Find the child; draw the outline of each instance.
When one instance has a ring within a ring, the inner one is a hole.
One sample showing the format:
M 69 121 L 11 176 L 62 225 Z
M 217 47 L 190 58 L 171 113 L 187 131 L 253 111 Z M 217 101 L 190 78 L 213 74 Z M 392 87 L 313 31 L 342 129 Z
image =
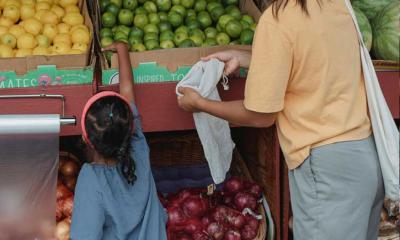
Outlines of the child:
M 82 126 L 83 138 L 86 143 L 91 164 L 84 164 L 78 178 L 75 195 L 71 229 L 71 240 L 98 240 L 102 239 L 109 240 L 166 240 L 166 224 L 167 216 L 157 196 L 156 189 L 149 162 L 149 149 L 141 127 L 141 122 L 134 101 L 133 79 L 127 44 L 117 42 L 104 49 L 108 51 L 116 51 L 118 55 L 120 80 L 120 94 L 108 91 L 99 93 L 92 97 L 85 106 L 82 116 Z

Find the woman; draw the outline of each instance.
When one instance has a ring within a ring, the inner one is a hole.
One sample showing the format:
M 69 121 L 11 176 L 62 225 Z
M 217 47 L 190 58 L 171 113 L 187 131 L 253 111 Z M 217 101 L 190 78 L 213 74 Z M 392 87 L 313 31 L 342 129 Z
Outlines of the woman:
M 361 65 L 357 32 L 344 0 L 272 0 L 272 6 L 263 13 L 257 27 L 252 52 L 230 51 L 220 52 L 207 57 L 203 60 L 215 58 L 225 62 L 225 74 L 231 74 L 240 67 L 249 68 L 246 85 L 244 100 L 228 102 L 218 102 L 205 99 L 192 89 L 181 88 L 182 97 L 178 99 L 179 105 L 184 109 L 191 112 L 201 111 L 225 119 L 234 124 L 255 127 L 267 127 L 276 122 L 280 143 L 288 165 L 292 208 L 294 216 L 294 239 L 321 240 L 353 240 L 377 239 L 380 214 L 384 193 L 380 167 L 371 130 Z

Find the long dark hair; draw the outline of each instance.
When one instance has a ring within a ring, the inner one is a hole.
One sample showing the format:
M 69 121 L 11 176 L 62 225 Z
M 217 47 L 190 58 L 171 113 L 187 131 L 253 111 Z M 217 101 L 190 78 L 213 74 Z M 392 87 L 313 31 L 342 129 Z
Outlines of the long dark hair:
M 105 158 L 110 158 L 117 161 L 120 165 L 122 174 L 129 184 L 133 184 L 136 179 L 135 170 L 135 165 L 134 160 L 131 156 L 131 141 L 133 117 L 131 113 L 130 108 L 126 103 L 117 97 L 113 96 L 98 99 L 89 109 L 86 117 L 85 124 L 86 130 L 90 141 L 96 151 Z
M 272 6 L 272 12 L 274 17 L 277 18 L 280 10 L 285 8 L 290 0 L 270 0 L 270 2 Z M 307 4 L 307 0 L 296 0 L 296 3 L 300 6 L 304 13 L 308 14 Z M 318 0 L 317 0 L 318 2 L 320 1 Z

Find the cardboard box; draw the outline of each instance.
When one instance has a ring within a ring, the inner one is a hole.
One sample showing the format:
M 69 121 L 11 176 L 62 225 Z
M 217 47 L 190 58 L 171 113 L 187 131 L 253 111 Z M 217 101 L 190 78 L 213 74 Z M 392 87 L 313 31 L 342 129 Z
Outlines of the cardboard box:
M 200 58 L 219 51 L 231 49 L 242 50 L 251 50 L 251 46 L 239 45 L 229 45 L 225 46 L 220 46 L 201 48 L 178 48 L 140 52 L 131 52 L 130 57 L 132 64 L 132 68 L 134 75 L 135 83 L 151 83 L 175 81 L 180 81 L 190 69 L 193 64 L 200 60 Z M 118 67 L 118 60 L 116 54 L 113 54 L 111 61 L 111 65 L 109 67 L 104 55 L 101 55 L 102 75 L 102 84 L 105 85 L 115 84 L 119 82 L 117 67 Z M 261 15 L 260 11 L 252 0 L 241 0 L 239 6 L 242 12 L 251 15 L 257 22 Z M 99 19 L 100 10 L 97 9 L 95 28 L 100 29 L 100 24 Z M 100 40 L 98 35 L 96 37 L 96 41 Z M 245 74 L 243 69 L 240 74 Z M 99 34 L 99 30 L 95 32 Z
M 29 56 L 21 58 L 0 58 L 0 88 L 10 88 L 33 87 L 49 85 L 67 84 L 87 84 L 92 82 L 95 60 L 94 56 L 93 31 L 93 25 L 86 4 L 86 0 L 81 0 L 79 5 L 85 20 L 85 25 L 88 26 L 92 33 L 92 38 L 91 43 L 88 47 L 88 51 L 84 54 L 44 56 Z

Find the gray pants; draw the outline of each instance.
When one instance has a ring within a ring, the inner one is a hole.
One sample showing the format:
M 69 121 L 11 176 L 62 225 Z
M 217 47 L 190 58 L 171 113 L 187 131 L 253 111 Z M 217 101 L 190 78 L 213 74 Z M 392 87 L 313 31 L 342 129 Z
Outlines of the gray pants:
M 378 235 L 378 229 L 384 194 L 383 180 L 373 137 L 362 140 L 342 142 L 326 145 L 312 149 L 310 155 L 301 166 L 289 172 L 289 179 L 294 223 L 294 240 L 376 240 Z

